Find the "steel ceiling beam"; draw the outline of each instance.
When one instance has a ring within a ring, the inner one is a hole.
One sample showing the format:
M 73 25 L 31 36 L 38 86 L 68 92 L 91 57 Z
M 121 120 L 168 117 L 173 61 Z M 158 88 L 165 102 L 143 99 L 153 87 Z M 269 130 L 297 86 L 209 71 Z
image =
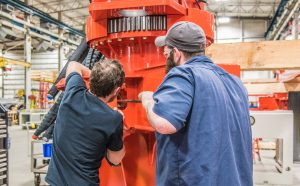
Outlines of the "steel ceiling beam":
M 47 3 L 39 0 L 35 0 L 35 2 L 39 2 L 41 4 L 39 5 L 43 5 L 38 9 L 42 10 L 47 13 L 52 10 L 53 11 L 57 9 L 57 6 L 56 8 L 51 5 L 52 6 L 48 5 L 48 1 Z M 71 25 L 74 27 L 73 21 L 74 22 L 78 24 L 80 24 L 82 23 L 77 20 L 78 19 L 74 19 L 74 18 L 69 16 L 64 13 L 63 18 L 66 18 L 72 22 Z M 68 24 L 69 23 L 65 23 L 68 21 L 64 21 L 64 23 Z M 60 21 L 62 21 L 61 19 Z
M 53 24 L 64 30 L 66 30 L 70 32 L 71 33 L 85 37 L 85 33 L 82 32 L 82 31 L 75 29 L 72 27 L 50 16 L 50 15 L 43 12 L 38 9 L 31 6 L 29 6 L 22 2 L 17 0 L 0 0 L 0 3 L 7 4 L 8 4 L 15 7 L 15 8 L 19 9 L 24 12 L 28 13 L 28 14 L 36 16 L 45 21 Z
M 221 2 L 211 2 L 207 4 L 207 10 L 213 12 L 215 12 L 218 16 L 239 17 L 250 17 L 255 18 L 260 17 L 265 17 L 269 18 L 273 15 L 274 11 L 274 6 L 277 6 L 279 3 L 275 1 L 271 2 L 263 2 L 257 0 L 257 1 L 253 2 L 241 1 L 235 2 L 231 1 L 225 2 L 219 3 Z
M 65 7 L 59 10 L 55 11 L 49 11 L 48 13 L 50 14 L 57 13 L 61 11 L 63 12 L 67 12 L 77 10 L 86 9 L 88 13 L 88 6 L 81 6 L 83 7 L 71 8 Z
M 300 5 L 300 1 L 296 0 L 282 0 L 276 12 L 268 29 L 265 35 L 265 38 L 268 40 L 277 40 L 283 30 L 287 25 L 296 11 L 299 11 Z

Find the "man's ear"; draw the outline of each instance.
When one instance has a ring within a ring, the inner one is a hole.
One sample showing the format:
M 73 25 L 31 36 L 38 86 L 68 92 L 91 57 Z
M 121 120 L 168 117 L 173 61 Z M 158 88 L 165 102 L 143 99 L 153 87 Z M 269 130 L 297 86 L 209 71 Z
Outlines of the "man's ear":
M 115 89 L 113 93 L 113 96 L 115 96 L 120 92 L 121 88 L 122 87 L 119 87 Z
M 174 61 L 179 61 L 181 57 L 182 53 L 175 47 L 173 50 L 174 50 Z

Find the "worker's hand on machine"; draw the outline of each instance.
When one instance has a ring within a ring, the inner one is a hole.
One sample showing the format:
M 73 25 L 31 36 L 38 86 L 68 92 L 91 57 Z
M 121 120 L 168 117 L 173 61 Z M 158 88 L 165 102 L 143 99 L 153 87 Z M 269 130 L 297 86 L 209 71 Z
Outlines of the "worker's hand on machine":
M 135 129 L 131 127 L 130 128 L 126 126 L 125 122 L 124 124 L 123 131 L 123 140 L 128 136 L 129 136 L 134 133 L 135 133 Z
M 124 123 L 123 128 L 123 140 L 128 136 L 134 133 L 135 131 L 135 129 L 133 128 L 128 127 L 126 124 L 125 120 L 125 116 L 123 112 L 116 107 L 114 107 L 114 110 L 118 111 L 123 117 L 123 125 Z
M 146 108 L 149 103 L 153 102 L 153 92 L 149 91 L 143 91 L 145 92 L 141 92 L 138 96 L 141 101 L 144 108 Z

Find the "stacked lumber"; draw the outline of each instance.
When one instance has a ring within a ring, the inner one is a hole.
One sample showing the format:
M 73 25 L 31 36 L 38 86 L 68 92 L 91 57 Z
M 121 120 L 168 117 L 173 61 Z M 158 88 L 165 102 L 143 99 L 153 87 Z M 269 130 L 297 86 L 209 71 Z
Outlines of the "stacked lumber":
M 58 71 L 54 70 L 33 70 L 32 73 L 31 79 L 34 81 L 45 82 L 54 83 L 58 75 Z
M 256 71 L 267 70 L 271 71 L 276 70 L 291 70 L 300 69 L 300 40 L 293 40 L 291 41 L 266 41 L 242 43 L 214 44 L 207 48 L 206 55 L 210 57 L 215 63 L 220 64 L 236 64 L 240 65 L 242 71 Z M 260 94 L 281 93 L 285 93 L 291 91 L 300 91 L 300 75 L 298 72 L 287 77 L 282 81 L 273 79 L 244 80 L 244 84 L 250 94 Z

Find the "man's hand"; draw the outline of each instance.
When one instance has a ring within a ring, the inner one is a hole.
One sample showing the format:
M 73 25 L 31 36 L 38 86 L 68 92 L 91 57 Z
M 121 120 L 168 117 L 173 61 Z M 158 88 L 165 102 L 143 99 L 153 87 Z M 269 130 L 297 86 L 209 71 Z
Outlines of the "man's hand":
M 153 102 L 153 92 L 149 91 L 143 91 L 145 92 L 141 92 L 138 96 L 141 101 L 144 108 L 146 109 L 149 103 Z
M 79 63 L 74 61 L 70 62 L 69 62 L 66 73 L 66 79 L 70 73 L 75 72 L 79 73 L 83 78 L 89 78 L 91 74 L 91 70 Z
M 125 123 L 124 122 L 123 135 L 123 140 L 128 136 L 129 136 L 135 133 L 136 130 L 133 128 L 131 128 L 127 127 Z

